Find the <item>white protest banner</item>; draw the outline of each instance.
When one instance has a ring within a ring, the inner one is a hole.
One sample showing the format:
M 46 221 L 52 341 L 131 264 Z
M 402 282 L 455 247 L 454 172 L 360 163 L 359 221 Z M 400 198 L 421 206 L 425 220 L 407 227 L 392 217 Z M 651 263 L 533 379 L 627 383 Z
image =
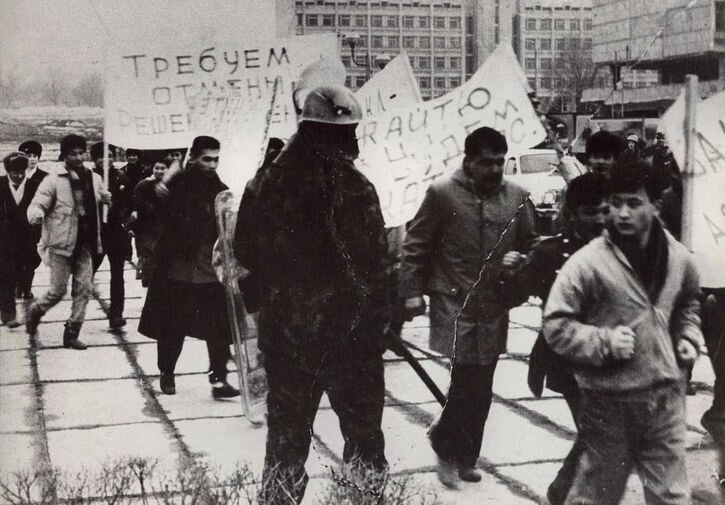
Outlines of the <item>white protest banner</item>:
M 241 29 L 237 37 L 223 40 L 205 41 L 197 46 L 178 49 L 173 39 L 158 38 L 156 43 L 142 51 L 116 52 L 108 59 L 105 106 L 106 115 L 105 136 L 110 143 L 142 149 L 157 149 L 188 146 L 194 136 L 190 122 L 190 101 L 198 94 L 205 96 L 212 90 L 212 94 L 231 92 L 254 99 L 268 101 L 271 88 L 278 78 L 280 85 L 279 95 L 272 118 L 272 135 L 285 138 L 296 132 L 296 117 L 292 101 L 293 83 L 307 65 L 325 56 L 336 55 L 338 50 L 335 34 L 313 35 L 259 42 L 248 41 Z
M 247 181 L 254 177 L 256 171 L 262 163 L 269 137 L 273 110 L 280 95 L 280 79 L 274 83 L 271 92 L 264 95 L 262 100 L 238 91 L 224 90 L 210 90 L 203 96 L 198 95 L 190 102 L 190 125 L 194 136 L 201 135 L 213 136 L 219 140 L 221 145 L 219 164 L 217 170 L 219 177 L 234 193 L 241 195 Z
M 413 73 L 407 54 L 401 53 L 388 63 L 383 69 L 378 72 L 357 91 L 355 95 L 361 105 L 364 117 L 368 117 L 387 112 L 396 108 L 415 106 L 422 101 L 418 83 Z
M 725 108 L 725 92 L 721 92 L 701 102 L 697 105 L 694 145 L 694 171 L 689 182 L 693 185 L 693 207 L 686 210 L 692 213 L 692 239 L 691 248 L 694 252 L 700 274 L 702 287 L 713 288 L 725 288 L 725 119 L 721 113 Z M 684 92 L 661 118 L 660 126 L 679 166 L 685 167 L 684 127 L 685 113 Z
M 522 72 L 510 46 L 502 43 L 491 55 L 468 82 L 459 88 L 441 97 L 420 104 L 373 116 L 361 122 L 357 130 L 361 152 L 358 166 L 376 187 L 383 209 L 386 226 L 391 227 L 405 223 L 413 217 L 421 203 L 428 185 L 436 178 L 450 173 L 461 165 L 465 137 L 477 128 L 488 126 L 504 133 L 511 151 L 536 145 L 546 137 L 546 133 L 529 100 Z

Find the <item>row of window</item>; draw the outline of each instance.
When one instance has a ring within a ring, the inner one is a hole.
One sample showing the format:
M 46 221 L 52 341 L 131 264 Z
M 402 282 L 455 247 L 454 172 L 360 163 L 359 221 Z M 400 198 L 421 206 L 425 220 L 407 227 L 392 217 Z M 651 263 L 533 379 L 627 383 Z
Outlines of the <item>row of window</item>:
M 538 58 L 538 69 L 545 71 L 555 70 L 560 71 L 567 71 L 567 66 L 566 59 L 559 58 L 555 59 L 550 58 Z M 525 58 L 525 66 L 526 70 L 533 71 L 537 70 L 537 58 Z
M 592 38 L 558 38 L 554 40 L 556 50 L 567 50 L 592 49 Z M 538 47 L 536 38 L 525 38 L 525 46 L 526 50 L 552 50 L 552 40 L 548 38 L 538 40 Z
M 413 56 L 409 55 L 411 65 L 414 69 L 427 70 L 431 69 L 431 62 L 435 70 L 460 70 L 462 62 L 461 58 L 457 56 L 436 56 L 432 58 L 429 56 Z M 353 68 L 354 66 L 350 55 L 342 55 L 341 60 L 344 66 L 348 68 Z
M 540 31 L 552 31 L 552 20 L 554 31 L 563 31 L 567 30 L 567 24 L 570 31 L 579 31 L 581 27 L 580 19 L 542 19 L 538 20 L 534 18 L 526 18 L 525 25 L 526 30 L 531 31 L 537 30 L 537 23 Z M 583 24 L 584 30 L 592 30 L 593 23 L 591 18 L 585 18 Z
M 410 16 L 372 15 L 360 14 L 338 14 L 304 14 L 297 13 L 297 26 L 324 27 L 332 27 L 336 26 L 345 27 L 368 27 L 368 22 L 371 27 L 380 28 L 384 27 L 393 28 L 398 28 L 400 22 L 404 28 L 431 28 L 431 16 Z M 461 29 L 461 17 L 434 16 L 432 20 L 434 29 Z
M 431 83 L 433 83 L 435 89 L 451 89 L 459 87 L 461 85 L 461 81 L 460 77 L 434 77 L 431 81 L 431 77 L 427 76 L 419 76 L 418 78 L 419 87 L 423 90 L 427 90 L 431 89 Z M 366 80 L 365 76 L 347 76 L 345 83 L 346 87 L 351 88 L 360 88 L 365 84 Z
M 539 84 L 538 89 L 553 90 L 563 89 L 566 83 L 563 78 L 542 77 L 538 79 Z M 642 81 L 634 82 L 628 81 L 623 83 L 623 87 L 626 89 L 648 87 L 654 84 Z M 533 89 L 536 89 L 536 78 L 530 77 L 529 76 L 528 81 L 529 86 Z
M 397 35 L 384 36 L 380 35 L 372 35 L 370 38 L 370 47 L 375 48 L 385 48 L 396 49 L 401 47 L 401 38 Z M 431 38 L 428 36 L 406 36 L 402 36 L 402 47 L 406 49 L 431 49 Z M 436 36 L 432 39 L 434 49 L 461 49 L 461 41 L 460 37 L 452 37 Z M 358 38 L 357 47 L 367 47 L 368 43 L 368 36 L 362 35 Z

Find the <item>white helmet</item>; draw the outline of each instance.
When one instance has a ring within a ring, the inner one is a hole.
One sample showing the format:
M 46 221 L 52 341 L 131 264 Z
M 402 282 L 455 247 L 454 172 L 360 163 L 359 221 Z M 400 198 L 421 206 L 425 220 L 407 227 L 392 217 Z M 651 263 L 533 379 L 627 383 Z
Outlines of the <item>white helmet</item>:
M 342 125 L 353 125 L 359 123 L 363 117 L 360 105 L 351 91 L 343 86 L 321 86 L 311 90 L 306 96 L 300 117 L 300 121 Z

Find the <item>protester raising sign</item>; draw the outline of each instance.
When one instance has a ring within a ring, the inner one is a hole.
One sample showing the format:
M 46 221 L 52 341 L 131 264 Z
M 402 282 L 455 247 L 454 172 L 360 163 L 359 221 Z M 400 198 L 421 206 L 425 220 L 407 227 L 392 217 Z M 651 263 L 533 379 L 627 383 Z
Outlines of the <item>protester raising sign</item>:
M 359 167 L 377 188 L 387 227 L 402 225 L 413 217 L 423 199 L 427 186 L 436 178 L 449 173 L 459 166 L 462 159 L 464 138 L 472 131 L 483 126 L 495 128 L 506 136 L 510 149 L 527 148 L 537 144 L 545 138 L 546 133 L 528 98 L 525 79 L 510 45 L 502 44 L 491 55 L 467 83 L 459 88 L 439 98 L 413 106 L 398 109 L 366 118 L 358 127 L 357 132 L 361 150 Z
M 190 103 L 196 96 L 225 95 L 228 89 L 235 95 L 268 102 L 270 91 L 275 82 L 279 82 L 279 97 L 271 118 L 273 136 L 288 137 L 296 130 L 296 117 L 292 102 L 294 82 L 306 66 L 322 57 L 338 54 L 337 42 L 334 34 L 304 36 L 257 43 L 246 43 L 235 40 L 217 40 L 214 44 L 179 50 L 174 49 L 173 39 L 142 51 L 117 52 L 108 58 L 105 109 L 106 113 L 105 136 L 110 143 L 142 149 L 159 149 L 190 145 L 194 130 L 191 124 Z
M 725 123 L 722 117 L 722 112 L 725 108 L 725 92 L 721 92 L 699 103 L 695 111 L 696 117 L 694 140 L 694 163 L 693 172 L 687 182 L 693 185 L 692 207 L 682 212 L 690 212 L 692 217 L 691 248 L 694 252 L 700 274 L 702 287 L 713 288 L 725 288 Z M 660 126 L 680 167 L 685 167 L 685 101 L 684 92 L 662 117 Z
M 418 84 L 411 67 L 407 54 L 401 53 L 386 65 L 382 70 L 378 72 L 357 91 L 355 95 L 361 105 L 365 117 L 381 114 L 397 108 L 417 106 L 422 100 Z

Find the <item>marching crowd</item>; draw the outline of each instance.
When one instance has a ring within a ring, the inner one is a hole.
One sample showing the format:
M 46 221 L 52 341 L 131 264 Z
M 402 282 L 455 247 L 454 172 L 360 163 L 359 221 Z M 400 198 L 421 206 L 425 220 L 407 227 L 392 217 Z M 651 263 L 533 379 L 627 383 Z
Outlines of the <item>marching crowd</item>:
M 383 351 L 395 348 L 402 321 L 425 313 L 429 302 L 431 348 L 451 358 L 451 373 L 447 401 L 427 434 L 438 459 L 438 479 L 450 488 L 482 480 L 477 464 L 492 399 L 493 378 L 499 357 L 506 349 L 509 310 L 535 295 L 542 300 L 542 328 L 531 353 L 527 381 L 533 394 L 541 396 L 544 386 L 565 396 L 579 434 L 547 494 L 550 504 L 619 504 L 632 469 L 640 474 L 648 504 L 685 504 L 689 502 L 685 453 L 685 393 L 689 371 L 706 345 L 715 371 L 714 402 L 701 421 L 720 448 L 725 448 L 724 357 L 716 351 L 725 330 L 725 297 L 722 290 L 702 291 L 690 252 L 679 242 L 682 187 L 678 169 L 660 133 L 652 147 L 642 150 L 638 138 L 623 139 L 603 130 L 586 139 L 587 172 L 569 181 L 561 208 L 560 234 L 552 237 L 536 236 L 533 205 L 525 190 L 502 176 L 508 140 L 496 130 L 484 126 L 466 136 L 462 166 L 431 184 L 418 211 L 397 244 L 392 230 L 386 230 L 376 190 L 354 164 L 359 153 L 355 130 L 362 116 L 359 104 L 345 87 L 317 87 L 299 99 L 299 129 L 286 144 L 271 142 L 263 164 L 246 188 L 239 208 L 233 246 L 236 259 L 247 273 L 241 284 L 247 309 L 259 313 L 259 345 L 268 382 L 267 413 L 268 429 L 261 503 L 300 503 L 307 481 L 304 465 L 310 450 L 313 421 L 324 391 L 341 423 L 345 462 L 383 477 L 387 470 L 382 422 L 385 390 Z M 111 270 L 110 328 L 124 327 L 124 263 L 131 258 L 131 234 L 135 237 L 139 276 L 148 289 L 138 331 L 156 341 L 161 392 L 176 394 L 174 372 L 186 335 L 206 340 L 213 398 L 229 398 L 240 394 L 226 379 L 232 336 L 224 289 L 213 268 L 213 250 L 218 237 L 214 201 L 227 188 L 216 173 L 222 146 L 212 137 L 196 137 L 183 167 L 181 150 L 150 154 L 127 149 L 125 168 L 110 168 L 106 185 L 103 181 L 104 144 L 90 146 L 93 169 L 85 168 L 86 139 L 71 134 L 61 141 L 61 162 L 46 173 L 37 168 L 43 146 L 27 140 L 3 159 L 6 176 L 0 177 L 0 309 L 4 325 L 16 327 L 15 296 L 26 299 L 26 332 L 34 335 L 44 314 L 62 299 L 72 276 L 72 308 L 63 333 L 63 346 L 79 350 L 87 348 L 79 337 L 87 304 L 94 292 L 92 277 L 106 256 Z M 31 292 L 33 273 L 42 259 L 50 269 L 50 288 L 36 299 Z

